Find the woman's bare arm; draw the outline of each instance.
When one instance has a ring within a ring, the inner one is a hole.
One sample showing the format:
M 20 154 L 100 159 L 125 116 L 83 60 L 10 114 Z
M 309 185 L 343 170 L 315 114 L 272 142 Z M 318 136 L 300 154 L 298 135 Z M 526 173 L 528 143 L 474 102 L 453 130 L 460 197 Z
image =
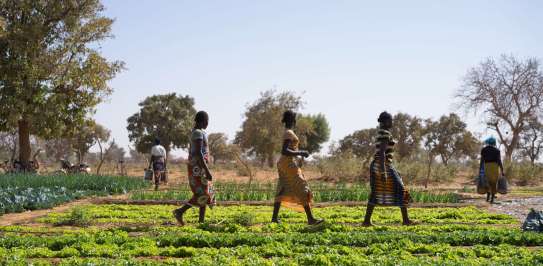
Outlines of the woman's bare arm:
M 306 151 L 295 151 L 289 148 L 290 145 L 292 141 L 293 140 L 285 139 L 283 143 L 282 151 L 281 154 L 285 156 L 299 156 L 308 157 L 309 155 L 310 154 Z
M 199 139 L 195 141 L 195 148 L 197 149 L 198 153 L 196 154 L 199 158 L 198 157 L 198 161 L 200 165 L 204 170 L 208 179 L 211 180 L 212 180 L 212 175 L 210 171 L 206 161 L 205 161 L 203 152 L 202 148 L 203 144 L 203 140 L 201 139 Z

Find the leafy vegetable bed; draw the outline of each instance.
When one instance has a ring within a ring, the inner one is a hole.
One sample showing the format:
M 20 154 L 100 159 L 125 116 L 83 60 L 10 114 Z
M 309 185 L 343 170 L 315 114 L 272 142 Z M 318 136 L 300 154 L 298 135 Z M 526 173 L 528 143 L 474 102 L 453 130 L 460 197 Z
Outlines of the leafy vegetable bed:
M 276 193 L 275 184 L 269 183 L 255 183 L 251 184 L 220 182 L 214 184 L 217 200 L 224 201 L 260 201 L 273 200 Z M 370 193 L 369 187 L 365 185 L 333 184 L 314 183 L 311 186 L 313 193 L 315 202 L 361 201 L 367 201 Z M 193 194 L 188 187 L 181 190 L 159 191 L 138 191 L 132 194 L 131 199 L 136 200 L 188 200 Z M 455 193 L 447 192 L 431 192 L 414 189 L 410 191 L 412 197 L 415 202 L 424 203 L 455 203 L 459 202 L 459 198 Z
M 131 190 L 143 188 L 148 185 L 144 182 L 137 179 L 126 177 L 99 176 L 87 175 L 51 175 L 47 176 L 31 175 L 0 175 L 0 214 L 48 208 L 67 202 L 87 196 L 100 195 L 107 195 L 125 193 Z
M 374 217 L 375 227 L 368 228 L 359 226 L 366 209 L 359 207 L 337 207 L 315 208 L 316 215 L 328 219 L 324 224 L 317 226 L 306 226 L 304 214 L 283 209 L 281 213 L 282 224 L 269 224 L 271 208 L 250 206 L 217 207 L 208 213 L 207 223 L 196 225 L 197 209 L 187 212 L 188 227 L 176 226 L 170 212 L 177 206 L 92 205 L 75 210 L 51 214 L 38 221 L 45 225 L 29 227 L 21 226 L 0 227 L 0 250 L 1 264 L 72 265 L 396 265 L 501 265 L 505 264 L 522 265 L 535 265 L 543 263 L 543 236 L 539 234 L 522 232 L 514 218 L 506 215 L 491 214 L 473 207 L 459 208 L 415 208 L 410 210 L 410 215 L 420 224 L 408 227 L 400 226 L 400 212 L 395 208 L 377 208 Z M 67 222 L 80 220 L 85 221 L 85 226 Z M 69 224 L 70 226 L 52 226 L 60 224 Z

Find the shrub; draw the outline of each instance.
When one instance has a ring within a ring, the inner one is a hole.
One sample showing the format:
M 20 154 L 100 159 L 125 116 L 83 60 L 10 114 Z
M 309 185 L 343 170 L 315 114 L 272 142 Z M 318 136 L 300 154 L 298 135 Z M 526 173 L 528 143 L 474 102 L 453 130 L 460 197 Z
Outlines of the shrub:
M 250 226 L 254 225 L 256 219 L 256 215 L 254 213 L 250 212 L 240 212 L 242 213 L 237 213 L 232 217 L 232 221 L 243 226 Z

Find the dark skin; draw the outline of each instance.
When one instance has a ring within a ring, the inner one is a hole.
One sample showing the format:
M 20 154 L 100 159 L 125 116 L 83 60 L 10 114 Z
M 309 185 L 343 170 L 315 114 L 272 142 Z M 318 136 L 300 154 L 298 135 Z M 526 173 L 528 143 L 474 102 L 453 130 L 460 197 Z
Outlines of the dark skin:
M 492 204 L 493 204 L 496 197 L 496 195 L 489 192 L 487 192 L 487 197 L 486 201 L 491 203 Z M 502 177 L 504 175 L 504 171 L 502 162 L 500 157 L 500 160 L 498 160 L 498 163 Z M 483 168 L 484 163 L 484 159 L 481 155 L 480 164 L 480 169 Z
M 163 173 L 157 172 L 154 175 L 155 186 L 155 190 L 158 190 L 158 188 L 160 180 L 160 175 Z M 157 158 L 156 156 L 151 156 L 151 163 L 149 167 L 149 169 L 152 169 L 152 165 Z M 165 158 L 164 161 L 164 166 L 166 169 L 167 159 L 168 158 Z M 158 145 L 160 144 L 155 144 Z
M 386 151 L 389 147 L 390 143 L 386 140 L 382 140 L 379 144 L 379 148 L 378 153 L 380 158 L 384 158 L 380 163 L 379 167 L 381 171 L 385 176 L 387 175 L 385 159 L 386 157 Z M 371 219 L 375 206 L 375 205 L 368 203 L 365 217 L 364 221 L 362 225 L 366 227 L 372 226 Z M 407 207 L 400 207 L 403 221 L 403 225 L 413 225 L 412 221 L 409 219 L 408 214 Z M 380 128 L 386 130 L 390 130 L 392 127 L 392 119 L 388 119 L 380 123 Z
M 204 144 L 202 138 L 194 142 L 196 150 L 200 151 L 199 154 L 196 154 L 199 164 L 204 170 L 206 174 L 206 178 L 211 181 L 213 178 L 208 166 L 207 162 L 206 162 L 204 153 L 202 148 Z M 178 210 L 174 211 L 174 215 L 180 224 L 184 226 L 183 216 L 186 211 L 193 206 L 186 204 Z M 204 223 L 205 220 L 206 206 L 204 206 L 199 208 L 199 223 Z M 197 122 L 194 128 L 197 129 L 201 129 L 205 130 L 208 126 L 208 120 Z M 180 212 L 177 216 L 175 212 Z
M 289 148 L 293 140 L 284 140 L 281 153 L 284 156 L 295 157 L 300 156 L 305 158 L 309 157 L 309 152 L 301 150 L 294 150 Z M 311 208 L 309 205 L 304 205 L 304 210 L 306 214 L 309 226 L 320 222 L 322 221 L 318 220 L 313 216 Z M 279 211 L 281 206 L 281 202 L 274 202 L 274 208 L 272 218 L 272 222 L 276 223 L 280 222 L 278 218 Z M 286 129 L 292 129 L 296 126 L 296 121 L 294 118 L 293 120 L 284 122 Z

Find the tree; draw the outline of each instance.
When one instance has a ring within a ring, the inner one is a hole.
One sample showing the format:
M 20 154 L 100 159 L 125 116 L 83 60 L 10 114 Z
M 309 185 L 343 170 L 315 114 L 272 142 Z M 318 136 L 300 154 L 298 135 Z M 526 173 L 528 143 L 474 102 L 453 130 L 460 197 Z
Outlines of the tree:
M 98 0 L 35 1 L 31 0 L 0 0 L 0 17 L 4 18 L 4 29 L 0 35 L 0 119 L 0 130 L 8 130 L 18 128 L 20 149 L 19 156 L 23 164 L 27 167 L 31 155 L 30 134 L 46 138 L 57 137 L 75 128 L 83 122 L 86 115 L 112 91 L 107 82 L 113 78 L 123 67 L 123 63 L 118 61 L 110 62 L 100 55 L 97 44 L 111 36 L 111 27 L 113 20 L 102 15 L 104 8 Z
M 78 163 L 82 163 L 85 159 L 85 157 L 88 153 L 91 147 L 92 147 L 96 144 L 98 140 L 105 141 L 109 138 L 110 132 L 105 128 L 99 124 L 92 120 L 86 120 L 83 125 L 76 130 L 72 139 L 72 146 L 76 152 Z
M 366 163 L 370 161 L 374 155 L 376 151 L 376 137 L 378 132 L 378 128 L 371 128 L 369 129 L 359 130 L 345 137 L 338 142 L 338 146 L 335 151 L 332 151 L 337 154 L 344 153 L 351 153 L 358 158 L 362 159 Z
M 485 119 L 489 127 L 496 132 L 505 149 L 505 161 L 510 163 L 514 151 L 518 146 L 529 119 L 542 112 L 543 108 L 543 75 L 540 68 L 540 61 L 535 58 L 529 58 L 525 60 L 520 60 L 510 55 L 502 55 L 498 61 L 489 58 L 470 70 L 465 77 L 462 88 L 458 90 L 456 97 L 460 100 L 460 105 L 475 112 L 482 110 L 486 115 Z
M 296 129 L 300 137 L 301 142 L 301 146 L 310 153 L 315 153 L 319 152 L 322 148 L 322 144 L 329 140 L 330 134 L 330 128 L 328 122 L 323 114 L 318 114 L 316 115 L 301 115 L 298 119 Z
M 248 106 L 244 115 L 245 119 L 242 125 L 241 130 L 237 132 L 234 143 L 240 145 L 241 149 L 245 150 L 251 155 L 255 155 L 263 165 L 266 161 L 269 167 L 273 167 L 275 159 L 274 156 L 281 148 L 284 130 L 281 122 L 284 111 L 289 110 L 298 111 L 302 106 L 301 97 L 289 92 L 276 93 L 275 91 L 271 90 L 262 93 L 259 99 L 252 104 Z
M 131 161 L 135 163 L 140 163 L 144 162 L 148 163 L 147 160 L 148 158 L 142 153 L 141 153 L 134 149 L 130 148 L 129 150 L 130 160 Z
M 526 126 L 526 128 L 523 132 L 522 137 L 520 143 L 520 152 L 522 156 L 529 158 L 532 165 L 538 160 L 543 149 L 543 124 L 536 119 L 531 119 Z
M 395 148 L 395 153 L 400 161 L 409 158 L 416 153 L 420 146 L 422 135 L 423 128 L 421 119 L 415 116 L 411 116 L 408 114 L 403 113 L 399 113 L 393 116 L 393 126 L 391 130 L 391 134 L 396 142 Z
M 0 132 L 0 155 L 4 158 L 9 158 L 9 161 L 14 161 L 16 157 L 16 154 L 18 149 L 17 145 L 18 141 L 17 136 L 17 132 L 15 131 L 11 131 L 13 132 Z
M 127 119 L 128 124 L 127 128 L 130 141 L 135 143 L 136 150 L 142 153 L 149 153 L 153 144 L 155 138 L 160 139 L 161 143 L 165 148 L 168 153 L 174 148 L 187 148 L 190 143 L 190 133 L 194 123 L 194 118 L 196 111 L 194 108 L 194 99 L 189 96 L 179 96 L 175 93 L 161 95 L 155 95 L 147 98 L 139 104 L 141 110 Z
M 436 122 L 428 122 L 429 124 L 426 129 L 426 134 L 431 134 L 433 142 L 433 152 L 440 156 L 442 162 L 447 166 L 450 160 L 451 159 L 458 159 L 464 156 L 474 157 L 474 153 L 476 154 L 479 147 L 478 140 L 466 129 L 467 125 L 462 121 L 458 115 L 452 113 L 447 116 L 443 116 Z
M 74 151 L 72 147 L 71 139 L 61 138 L 57 138 L 55 139 L 50 139 L 45 141 L 45 151 L 47 158 L 53 158 L 54 162 L 57 163 L 62 159 L 66 159 L 70 160 L 74 155 Z
M 225 133 L 212 133 L 208 135 L 208 144 L 213 163 L 216 163 L 218 161 L 230 159 L 232 158 L 231 152 L 229 149 L 228 139 Z

